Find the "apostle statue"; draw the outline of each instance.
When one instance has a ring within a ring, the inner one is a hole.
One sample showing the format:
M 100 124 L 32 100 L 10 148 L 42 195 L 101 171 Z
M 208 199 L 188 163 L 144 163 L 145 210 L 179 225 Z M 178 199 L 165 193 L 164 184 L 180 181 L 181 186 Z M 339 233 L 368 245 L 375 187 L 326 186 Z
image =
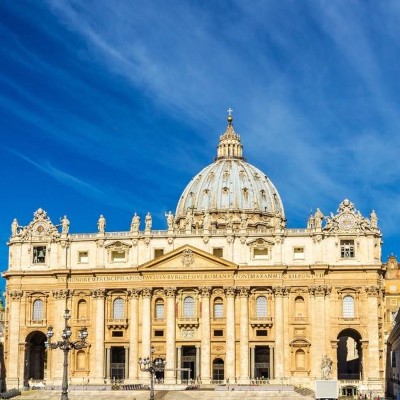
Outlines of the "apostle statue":
M 131 232 L 138 232 L 140 227 L 140 217 L 138 216 L 136 212 L 135 212 L 131 222 Z
M 318 207 L 314 215 L 314 220 L 315 228 L 317 228 L 317 229 L 322 227 L 322 223 L 324 216 L 322 212 L 321 212 L 319 208 Z
M 370 225 L 372 229 L 377 229 L 378 227 L 378 218 L 376 213 L 373 209 L 370 215 Z
M 152 218 L 150 212 L 148 212 L 145 218 L 145 230 L 149 231 L 150 230 L 152 229 Z
M 165 215 L 167 223 L 168 230 L 173 230 L 174 217 L 171 211 L 167 212 L 169 213 L 165 213 Z
M 64 216 L 61 220 L 62 235 L 63 234 L 68 234 L 69 230 L 70 221 L 68 220 L 66 215 L 64 215 Z
M 11 227 L 12 237 L 13 237 L 17 236 L 18 232 L 18 222 L 16 218 L 14 218 L 14 220 L 12 222 Z
M 100 215 L 97 225 L 98 227 L 98 231 L 99 233 L 103 233 L 105 232 L 106 220 L 103 215 Z

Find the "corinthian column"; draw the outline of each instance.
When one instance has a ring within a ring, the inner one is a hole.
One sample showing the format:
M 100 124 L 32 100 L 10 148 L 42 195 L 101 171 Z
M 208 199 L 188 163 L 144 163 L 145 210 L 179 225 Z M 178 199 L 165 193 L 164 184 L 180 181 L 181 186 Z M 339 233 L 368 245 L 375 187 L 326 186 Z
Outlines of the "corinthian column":
M 138 364 L 139 354 L 138 349 L 139 335 L 138 335 L 139 317 L 138 319 L 139 313 L 138 302 L 139 300 L 140 290 L 132 289 L 130 293 L 130 341 L 129 364 L 129 379 L 134 380 L 138 380 Z
M 283 334 L 284 327 L 283 324 L 284 320 L 283 309 L 283 303 L 284 287 L 274 287 L 275 301 L 275 350 L 276 348 L 275 357 L 275 378 L 284 378 L 284 357 Z
M 95 331 L 94 352 L 95 350 L 94 359 L 94 368 L 90 371 L 94 370 L 94 381 L 98 383 L 104 383 L 105 370 L 104 359 L 104 352 L 105 330 L 105 303 L 106 289 L 97 289 L 92 292 L 92 295 L 95 300 L 96 315 L 95 320 Z
M 151 346 L 151 300 L 152 290 L 149 288 L 144 288 L 142 291 L 142 342 L 141 353 L 140 357 L 151 357 L 151 352 L 150 350 Z M 142 379 L 148 376 L 148 372 L 142 372 L 140 375 Z
M 235 289 L 231 287 L 225 289 L 226 301 L 227 305 L 226 306 L 226 377 L 230 382 L 234 382 L 236 374 L 235 367 L 235 309 L 234 305 L 235 297 Z
M 166 311 L 166 362 L 165 379 L 165 383 L 176 383 L 175 374 L 175 367 L 176 369 L 175 360 L 175 348 L 176 332 L 175 303 L 175 298 L 176 288 L 166 288 L 165 293 L 167 298 Z
M 20 359 L 18 352 L 20 339 L 19 337 L 20 333 L 19 327 L 20 321 L 20 316 L 21 300 L 23 293 L 22 291 L 11 291 L 7 293 L 7 302 L 9 305 L 10 314 L 9 323 L 9 350 L 8 365 L 7 378 L 8 388 L 17 388 L 19 381 L 19 377 L 22 371 L 18 370 L 19 359 Z
M 248 300 L 249 288 L 245 287 L 241 287 L 239 295 L 240 299 L 240 383 L 245 384 L 249 384 L 249 321 L 248 304 Z
M 200 288 L 201 292 L 201 304 L 202 308 L 201 323 L 201 351 L 200 353 L 201 361 L 200 374 L 198 371 L 202 384 L 207 384 L 211 383 L 210 362 L 210 292 L 211 288 L 207 287 Z
M 379 310 L 378 303 L 378 298 L 380 294 L 379 287 L 372 286 L 367 288 L 366 287 L 367 299 L 367 309 L 370 310 L 368 317 L 367 323 L 368 329 L 368 337 L 369 341 L 368 348 L 368 364 L 369 369 L 368 373 L 368 377 L 364 377 L 365 380 L 367 378 L 372 379 L 379 379 L 379 371 L 380 367 L 379 362 L 379 358 L 380 354 L 379 350 L 379 329 L 378 314 Z M 367 358 L 366 354 L 362 354 L 363 358 Z

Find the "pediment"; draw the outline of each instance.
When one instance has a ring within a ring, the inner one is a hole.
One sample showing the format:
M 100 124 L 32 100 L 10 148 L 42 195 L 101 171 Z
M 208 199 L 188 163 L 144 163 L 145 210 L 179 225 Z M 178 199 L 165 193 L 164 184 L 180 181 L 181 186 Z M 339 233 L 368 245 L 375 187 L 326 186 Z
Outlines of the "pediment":
M 205 270 L 207 271 L 236 270 L 238 266 L 231 262 L 189 245 L 185 245 L 148 262 L 139 266 L 138 270 L 143 272 L 174 271 L 201 271 Z

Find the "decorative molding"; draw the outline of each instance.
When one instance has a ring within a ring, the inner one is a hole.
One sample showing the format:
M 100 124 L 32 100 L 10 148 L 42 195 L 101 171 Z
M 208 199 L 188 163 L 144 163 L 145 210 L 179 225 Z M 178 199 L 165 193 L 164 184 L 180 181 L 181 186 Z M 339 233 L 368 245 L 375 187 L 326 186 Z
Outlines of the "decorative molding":
M 106 296 L 106 290 L 104 289 L 95 289 L 97 290 L 93 290 L 92 295 L 93 298 L 102 299 L 104 299 Z
M 181 257 L 181 261 L 184 267 L 189 268 L 194 264 L 194 256 L 192 250 L 188 249 L 185 249 L 182 253 Z

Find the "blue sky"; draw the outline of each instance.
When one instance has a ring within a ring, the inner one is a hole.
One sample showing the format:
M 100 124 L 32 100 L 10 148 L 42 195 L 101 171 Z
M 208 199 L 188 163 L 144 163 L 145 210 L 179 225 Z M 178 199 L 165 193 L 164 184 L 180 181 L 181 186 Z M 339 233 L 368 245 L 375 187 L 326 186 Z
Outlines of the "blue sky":
M 277 187 L 283 201 L 289 227 L 305 227 L 309 212 L 319 207 L 326 214 L 333 213 L 344 198 L 349 198 L 366 217 L 375 208 L 384 237 L 383 260 L 391 253 L 398 254 L 397 230 L 400 225 L 400 174 L 398 160 L 400 117 L 400 3 L 396 1 L 248 1 L 69 0 L 2 0 L 0 4 L 0 149 L 2 193 L 0 212 L 0 262 L 2 271 L 7 269 L 7 243 L 12 219 L 16 217 L 21 225 L 29 224 L 36 208 L 44 207 L 55 224 L 66 213 L 71 222 L 71 232 L 95 232 L 98 215 L 105 214 L 108 231 L 127 230 L 134 212 L 142 216 L 151 211 L 154 229 L 165 229 L 164 212 L 175 208 L 181 193 L 189 180 L 215 157 L 218 137 L 226 128 L 227 107 L 232 107 L 236 132 L 241 134 L 246 159 L 265 172 Z

